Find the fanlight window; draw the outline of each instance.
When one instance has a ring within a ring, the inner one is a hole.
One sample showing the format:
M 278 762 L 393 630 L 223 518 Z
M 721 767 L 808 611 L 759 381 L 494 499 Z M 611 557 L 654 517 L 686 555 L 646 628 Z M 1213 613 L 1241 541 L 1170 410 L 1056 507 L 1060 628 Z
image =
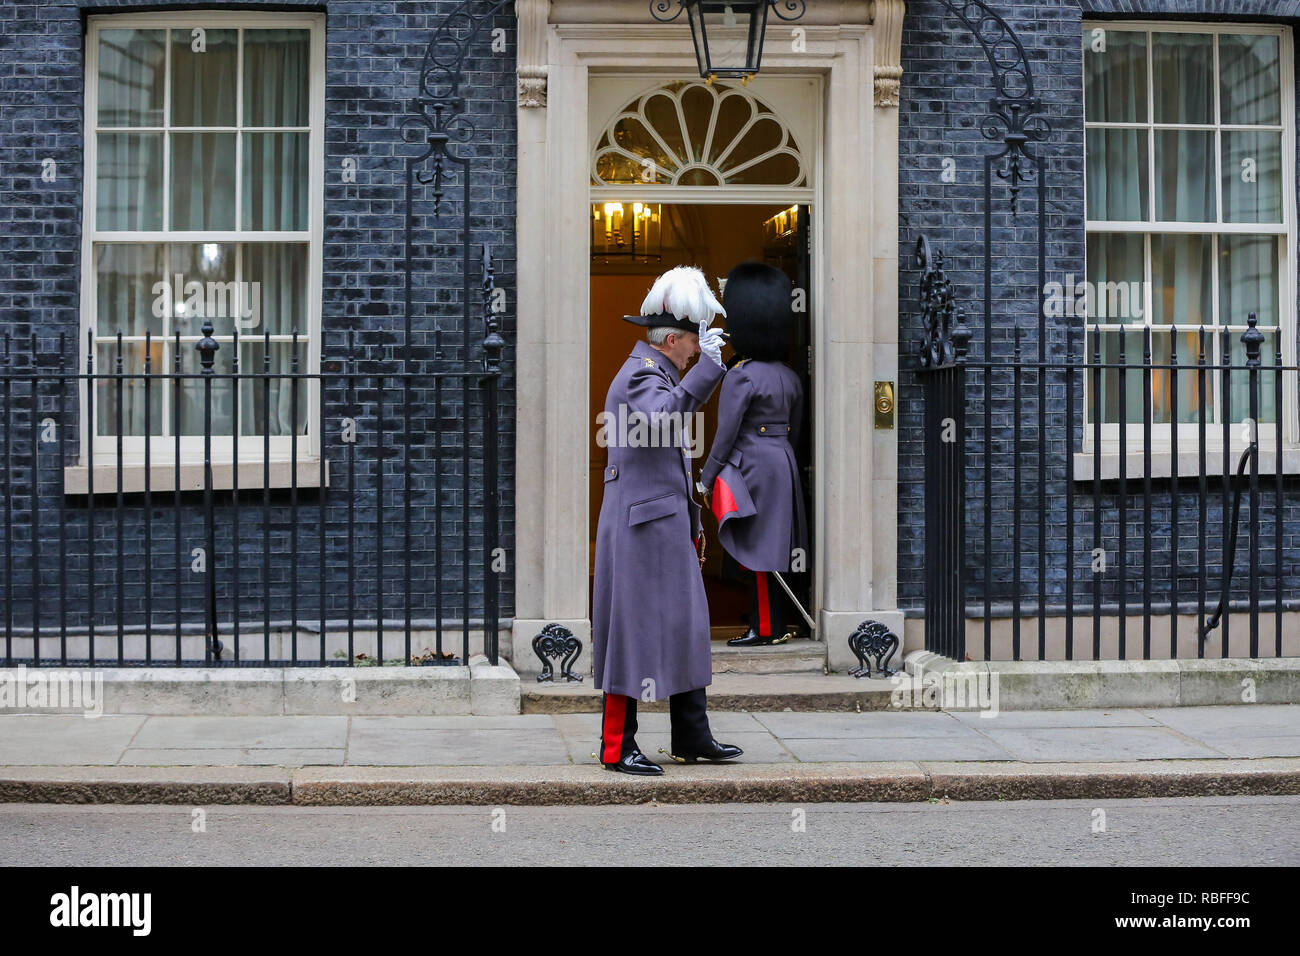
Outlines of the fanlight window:
M 644 94 L 627 105 L 604 130 L 594 153 L 593 182 L 598 185 L 672 185 L 695 186 L 752 185 L 799 187 L 808 185 L 801 152 L 792 135 L 777 114 L 752 95 L 736 87 L 692 81 L 671 83 Z

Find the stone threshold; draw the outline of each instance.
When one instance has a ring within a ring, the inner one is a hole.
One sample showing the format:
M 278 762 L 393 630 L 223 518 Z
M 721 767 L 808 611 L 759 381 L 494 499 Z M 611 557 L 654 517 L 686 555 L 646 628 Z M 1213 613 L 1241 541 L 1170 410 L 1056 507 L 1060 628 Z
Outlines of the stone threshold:
M 844 675 L 825 675 L 818 673 L 714 673 L 713 682 L 706 690 L 709 710 L 713 712 L 855 712 L 912 709 L 892 706 L 895 688 L 913 682 L 905 677 L 898 684 L 888 679 L 867 678 L 859 679 Z M 589 675 L 580 683 L 567 682 L 537 683 L 534 677 L 524 677 L 521 682 L 521 707 L 524 714 L 554 714 L 597 713 L 601 711 L 603 694 L 593 686 Z M 668 701 L 639 702 L 638 712 L 668 712 Z

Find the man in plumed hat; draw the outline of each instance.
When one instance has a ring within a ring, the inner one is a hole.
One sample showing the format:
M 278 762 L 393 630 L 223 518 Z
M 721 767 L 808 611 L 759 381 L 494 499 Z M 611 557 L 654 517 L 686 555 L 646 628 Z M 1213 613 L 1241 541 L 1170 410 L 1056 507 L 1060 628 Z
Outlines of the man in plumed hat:
M 621 440 L 608 438 L 603 500 L 597 530 L 593 608 L 593 663 L 596 686 L 604 692 L 600 760 L 607 770 L 640 775 L 659 775 L 664 769 L 641 753 L 636 741 L 638 700 L 669 700 L 672 735 L 669 755 L 684 761 L 734 759 L 742 750 L 714 740 L 707 719 L 705 690 L 712 678 L 709 611 L 700 568 L 701 516 L 695 499 L 684 421 L 707 401 L 726 374 L 721 357 L 722 333 L 708 327 L 715 313 L 723 312 L 699 269 L 679 267 L 658 277 L 638 314 L 624 319 L 647 328 L 647 340 L 638 342 L 608 388 L 603 421 L 641 420 Z M 704 356 L 687 372 L 692 357 Z

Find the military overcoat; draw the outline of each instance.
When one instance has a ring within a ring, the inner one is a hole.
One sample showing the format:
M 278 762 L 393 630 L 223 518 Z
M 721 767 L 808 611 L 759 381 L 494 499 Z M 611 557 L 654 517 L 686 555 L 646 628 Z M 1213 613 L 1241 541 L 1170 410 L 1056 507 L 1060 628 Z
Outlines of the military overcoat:
M 607 449 L 603 501 L 598 521 L 593 590 L 593 664 L 596 687 L 608 693 L 660 700 L 678 692 L 706 687 L 711 683 L 710 619 L 694 538 L 701 532 L 700 507 L 694 499 L 688 444 L 679 426 L 707 400 L 727 372 L 704 355 L 683 377 L 667 357 L 641 340 L 614 378 L 605 401 L 604 434 Z M 639 438 L 636 425 L 640 415 L 647 420 Z
M 712 509 L 719 522 L 719 539 L 725 550 L 750 571 L 790 571 L 794 549 L 807 547 L 806 519 L 800 477 L 793 449 L 798 436 L 803 404 L 802 386 L 798 375 L 782 362 L 743 360 L 728 372 L 722 386 L 716 435 L 700 481 L 711 490 Z

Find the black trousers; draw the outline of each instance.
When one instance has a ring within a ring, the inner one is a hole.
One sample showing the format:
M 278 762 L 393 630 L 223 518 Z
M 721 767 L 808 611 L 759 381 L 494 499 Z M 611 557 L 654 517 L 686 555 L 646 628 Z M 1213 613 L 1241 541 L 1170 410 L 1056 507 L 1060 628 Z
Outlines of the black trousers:
M 691 752 L 706 746 L 712 739 L 706 711 L 707 705 L 705 688 L 669 695 L 671 734 L 671 753 Z M 638 747 L 635 738 L 638 729 L 636 697 L 606 693 L 604 697 L 600 754 L 602 763 L 614 763 Z
M 749 572 L 750 606 L 749 624 L 761 637 L 781 637 L 786 633 L 785 622 L 785 595 L 779 584 L 769 572 Z

